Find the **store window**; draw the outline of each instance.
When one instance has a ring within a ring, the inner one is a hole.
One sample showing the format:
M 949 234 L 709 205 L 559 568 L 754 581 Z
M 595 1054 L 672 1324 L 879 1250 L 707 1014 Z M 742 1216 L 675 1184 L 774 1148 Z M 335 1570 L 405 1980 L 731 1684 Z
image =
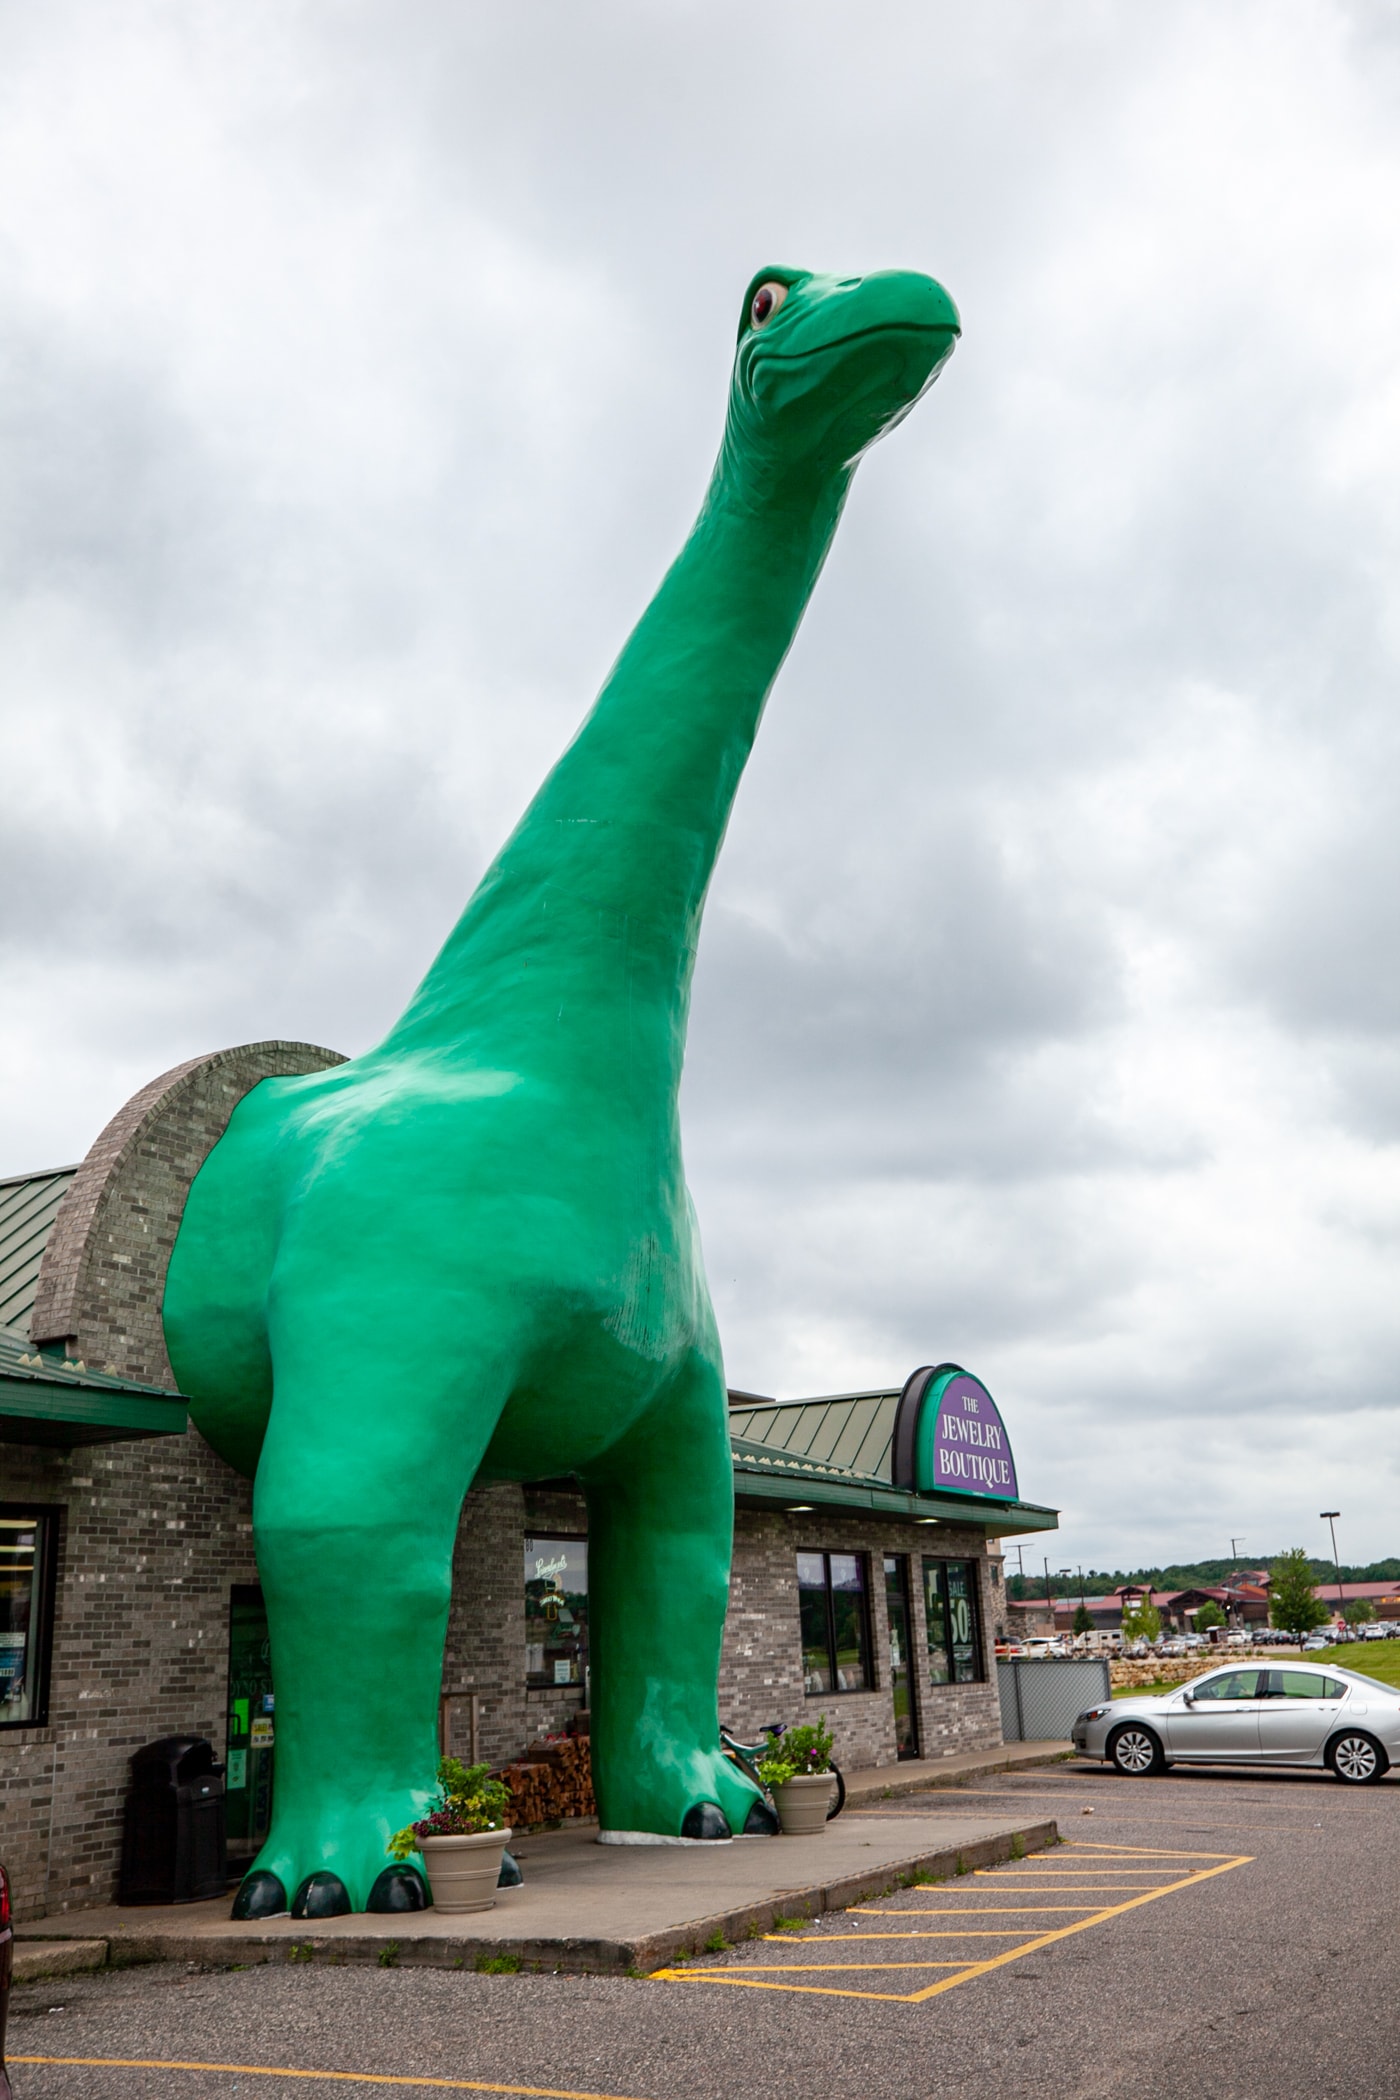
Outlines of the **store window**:
M 588 1609 L 587 1540 L 579 1537 L 526 1537 L 524 1543 L 527 1685 L 533 1688 L 586 1686 Z
M 57 1546 L 57 1509 L 0 1503 L 0 1728 L 46 1726 Z
M 924 1558 L 923 1565 L 930 1684 L 934 1685 L 980 1681 L 986 1678 L 978 1603 L 977 1562 Z
M 797 1554 L 797 1565 L 803 1663 L 804 1692 L 810 1696 L 868 1690 L 872 1684 L 865 1556 L 816 1552 Z

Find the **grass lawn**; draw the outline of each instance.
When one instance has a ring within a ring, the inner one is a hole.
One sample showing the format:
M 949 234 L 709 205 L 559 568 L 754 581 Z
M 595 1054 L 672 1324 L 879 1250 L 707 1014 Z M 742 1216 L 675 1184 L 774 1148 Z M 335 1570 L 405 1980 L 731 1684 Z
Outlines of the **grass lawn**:
M 1324 1654 L 1343 1667 L 1374 1678 L 1400 1689 L 1400 1639 L 1370 1642 L 1361 1641 L 1344 1644 L 1307 1657 L 1308 1661 L 1321 1661 Z

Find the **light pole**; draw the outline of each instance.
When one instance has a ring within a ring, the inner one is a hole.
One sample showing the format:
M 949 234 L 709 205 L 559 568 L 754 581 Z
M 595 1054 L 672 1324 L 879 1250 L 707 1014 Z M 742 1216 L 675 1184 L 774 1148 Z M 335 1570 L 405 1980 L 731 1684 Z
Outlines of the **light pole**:
M 1239 1553 L 1239 1546 L 1240 1542 L 1232 1536 L 1231 1543 L 1231 1548 L 1232 1560 L 1237 1561 Z
M 1342 1617 L 1344 1632 L 1346 1627 L 1343 1588 L 1335 1534 L 1335 1521 L 1342 1512 L 1334 1510 L 1318 1513 L 1329 1522 L 1337 1580 L 1339 1611 Z

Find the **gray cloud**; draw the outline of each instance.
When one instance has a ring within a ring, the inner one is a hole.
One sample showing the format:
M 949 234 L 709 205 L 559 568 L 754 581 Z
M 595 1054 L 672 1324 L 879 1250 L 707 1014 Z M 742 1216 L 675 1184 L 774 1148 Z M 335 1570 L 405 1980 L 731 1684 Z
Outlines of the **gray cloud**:
M 733 1378 L 789 1393 L 883 1383 L 927 1357 L 963 1356 L 989 1377 L 1014 1428 L 1025 1492 L 1066 1506 L 1060 1553 L 1096 1564 L 1314 1536 L 1319 1499 L 1348 1510 L 1348 1554 L 1393 1551 L 1397 1063 L 1394 952 L 1400 288 L 1394 279 L 1396 38 L 1372 12 L 1328 3 L 1144 12 L 788 4 L 468 10 L 417 4 L 128 13 L 61 4 L 0 15 L 0 226 L 7 290 L 0 312 L 0 765 L 4 775 L 0 1167 L 72 1158 L 137 1084 L 192 1051 L 274 1033 L 363 1048 L 392 1018 L 587 701 L 689 523 L 716 443 L 738 293 L 762 260 L 932 267 L 963 305 L 966 339 L 930 402 L 863 468 L 829 568 L 770 708 L 716 880 L 697 982 L 685 1107 L 688 1150 Z

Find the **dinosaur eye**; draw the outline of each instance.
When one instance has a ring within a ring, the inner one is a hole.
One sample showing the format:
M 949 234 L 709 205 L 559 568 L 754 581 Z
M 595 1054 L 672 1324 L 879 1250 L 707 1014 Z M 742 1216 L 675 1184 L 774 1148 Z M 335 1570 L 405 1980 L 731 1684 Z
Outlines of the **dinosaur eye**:
M 770 279 L 760 286 L 753 296 L 750 311 L 751 326 L 756 329 L 762 328 L 783 303 L 788 295 L 788 287 L 780 281 Z

